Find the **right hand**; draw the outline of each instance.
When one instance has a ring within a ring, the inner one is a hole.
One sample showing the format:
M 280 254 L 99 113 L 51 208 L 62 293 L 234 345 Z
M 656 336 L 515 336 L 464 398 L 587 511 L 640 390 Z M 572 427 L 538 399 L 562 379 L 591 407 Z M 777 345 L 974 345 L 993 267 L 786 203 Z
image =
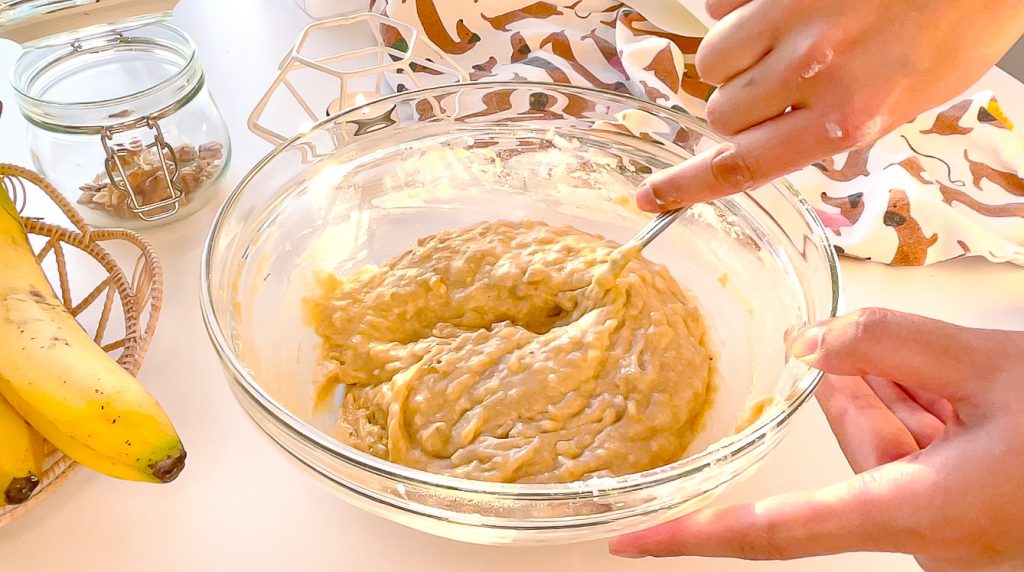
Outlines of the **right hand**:
M 864 550 L 912 553 L 926 570 L 1024 570 L 1024 333 L 964 328 L 916 316 L 871 308 L 815 326 L 797 334 L 790 345 L 793 356 L 828 373 L 815 394 L 856 475 L 849 481 L 815 491 L 789 493 L 748 505 L 705 509 L 660 526 L 612 540 L 612 553 L 629 557 L 689 555 L 720 556 L 753 559 L 786 559 Z
M 962 93 L 985 74 L 1024 32 L 1024 0 L 707 0 L 709 15 L 720 20 L 703 40 L 696 55 L 697 70 L 703 81 L 720 86 L 707 103 L 707 120 L 728 142 L 649 178 L 637 191 L 637 204 L 641 209 L 654 212 L 672 209 L 759 186 L 830 156 L 868 144 L 918 115 Z

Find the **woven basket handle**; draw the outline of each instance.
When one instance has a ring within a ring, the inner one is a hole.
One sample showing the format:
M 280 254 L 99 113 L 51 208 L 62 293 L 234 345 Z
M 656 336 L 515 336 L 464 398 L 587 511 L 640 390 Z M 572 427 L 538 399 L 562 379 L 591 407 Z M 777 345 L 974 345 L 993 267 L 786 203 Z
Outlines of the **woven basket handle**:
M 131 275 L 132 302 L 140 320 L 145 322 L 139 325 L 139 346 L 128 362 L 122 364 L 128 371 L 136 373 L 141 366 L 141 362 L 146 355 L 156 327 L 163 299 L 163 284 L 162 267 L 153 248 L 148 241 L 136 233 L 120 229 L 99 229 L 91 231 L 91 239 L 97 243 L 121 241 L 129 243 L 139 251 L 139 255 Z
M 24 181 L 28 181 L 45 192 L 48 196 L 60 209 L 77 230 L 87 237 L 93 232 L 91 228 L 71 204 L 50 182 L 34 171 L 16 165 L 0 163 L 0 176 L 7 184 L 10 193 L 14 193 L 12 197 L 19 212 L 23 212 L 27 201 L 27 193 Z

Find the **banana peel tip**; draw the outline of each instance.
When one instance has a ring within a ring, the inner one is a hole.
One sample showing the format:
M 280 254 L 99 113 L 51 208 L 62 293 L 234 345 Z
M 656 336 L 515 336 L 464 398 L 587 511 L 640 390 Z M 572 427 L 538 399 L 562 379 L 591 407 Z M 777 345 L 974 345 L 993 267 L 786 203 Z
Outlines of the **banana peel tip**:
M 169 456 L 150 465 L 153 476 L 161 483 L 169 483 L 176 479 L 184 468 L 187 454 L 185 450 L 181 449 L 178 453 Z
M 12 479 L 4 492 L 4 499 L 7 504 L 13 505 L 22 503 L 29 499 L 41 481 L 35 476 L 30 474 L 29 475 Z

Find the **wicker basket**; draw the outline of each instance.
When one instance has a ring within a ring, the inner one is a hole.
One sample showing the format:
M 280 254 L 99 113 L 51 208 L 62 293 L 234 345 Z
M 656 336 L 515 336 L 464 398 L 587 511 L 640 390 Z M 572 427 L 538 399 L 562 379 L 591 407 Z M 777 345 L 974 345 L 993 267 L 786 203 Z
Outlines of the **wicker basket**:
M 27 203 L 48 198 L 60 208 L 71 228 L 27 216 L 23 217 L 23 224 L 52 285 L 64 304 L 94 338 L 125 370 L 134 375 L 140 368 L 154 331 L 162 301 L 162 269 L 153 249 L 139 234 L 123 229 L 94 229 L 88 226 L 67 200 L 45 179 L 32 171 L 12 165 L 0 164 L 0 179 L 12 195 L 19 212 L 25 213 Z M 19 505 L 0 508 L 0 526 L 5 525 L 44 501 L 58 489 L 74 471 L 77 465 L 58 451 L 49 446 L 40 485 L 29 500 Z M 119 254 L 124 248 L 137 255 L 135 267 L 130 270 L 120 267 L 108 249 L 116 244 Z M 98 276 L 107 275 L 94 285 L 80 276 L 76 279 L 75 269 L 82 265 L 96 266 Z

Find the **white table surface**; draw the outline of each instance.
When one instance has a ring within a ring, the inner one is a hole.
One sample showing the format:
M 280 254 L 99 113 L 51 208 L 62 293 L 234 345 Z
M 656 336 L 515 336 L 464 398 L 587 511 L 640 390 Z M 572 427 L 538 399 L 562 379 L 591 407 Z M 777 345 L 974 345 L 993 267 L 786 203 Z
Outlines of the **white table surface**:
M 202 324 L 198 302 L 199 253 L 215 208 L 215 203 L 193 218 L 147 234 L 158 250 L 166 270 L 166 298 L 158 333 L 140 377 L 173 417 L 189 451 L 187 470 L 172 485 L 160 486 L 123 482 L 81 470 L 61 491 L 36 510 L 0 530 L 0 569 L 7 571 L 237 570 L 522 571 L 788 570 L 793 571 L 917 570 L 908 556 L 876 554 L 845 555 L 792 562 L 749 563 L 735 560 L 692 559 L 628 561 L 608 557 L 604 542 L 541 548 L 471 546 L 435 538 L 363 513 L 330 494 L 289 464 L 247 419 L 231 395 Z M 210 85 L 226 117 L 234 142 L 234 162 L 224 194 L 269 147 L 246 130 L 246 117 L 274 75 L 277 63 L 308 20 L 290 0 L 183 0 L 174 22 L 192 35 L 199 47 Z M 914 269 L 891 268 L 869 263 L 843 262 L 847 307 L 882 305 L 971 325 L 1024 329 L 1024 269 L 970 260 Z M 797 416 L 791 433 L 754 476 L 724 493 L 717 503 L 748 501 L 787 490 L 825 485 L 848 477 L 851 473 L 817 405 L 811 403 Z M 30 165 L 20 119 L 7 81 L 0 84 L 0 100 L 9 104 L 0 122 L 0 161 Z M 981 83 L 997 92 L 1011 116 L 1024 118 L 1024 86 L 995 69 Z M 0 72 L 6 76 L 21 48 L 5 42 L 0 48 Z

